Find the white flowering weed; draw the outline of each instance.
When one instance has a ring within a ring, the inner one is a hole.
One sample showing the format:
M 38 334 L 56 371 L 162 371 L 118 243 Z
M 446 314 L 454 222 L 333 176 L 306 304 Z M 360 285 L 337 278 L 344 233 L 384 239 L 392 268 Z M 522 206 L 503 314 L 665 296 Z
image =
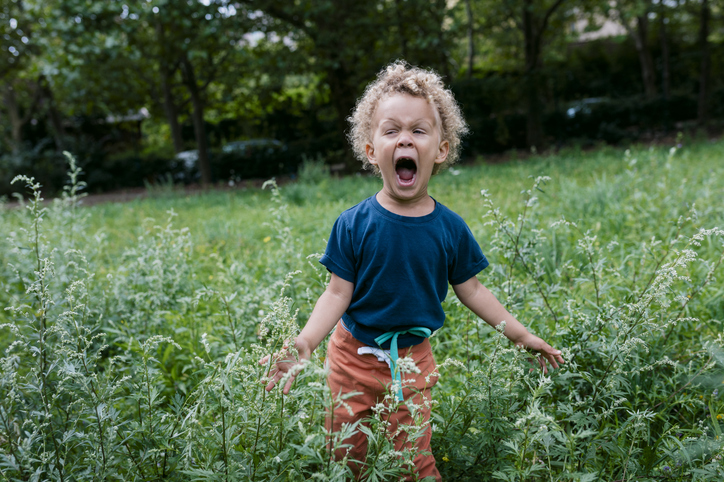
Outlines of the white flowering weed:
M 343 480 L 350 474 L 345 461 L 330 457 L 355 430 L 367 433 L 370 443 L 364 472 L 370 479 L 393 480 L 411 474 L 415 448 L 397 450 L 386 417 L 400 406 L 392 391 L 372 409 L 373 417 L 329 435 L 324 428 L 325 412 L 332 406 L 351 408 L 351 396 L 331 395 L 325 380 L 325 343 L 300 370 L 289 396 L 263 390 L 268 368 L 257 361 L 294 340 L 329 278 L 316 261 L 337 213 L 378 189 L 373 180 L 357 179 L 320 180 L 318 186 L 269 186 L 272 190 L 208 194 L 188 200 L 167 198 L 122 206 L 82 207 L 82 175 L 73 159 L 63 196 L 45 204 L 36 180 L 20 176 L 15 185 L 27 187 L 30 197 L 14 206 L 0 205 L 0 288 L 0 468 L 8 480 Z M 537 356 L 516 347 L 460 305 L 451 292 L 445 304 L 446 324 L 430 340 L 439 361 L 432 400 L 407 404 L 414 422 L 397 430 L 412 442 L 430 428 L 433 454 L 445 480 L 631 480 L 639 478 L 722 481 L 724 402 L 724 309 L 721 304 L 724 214 L 720 194 L 724 189 L 721 145 L 704 145 L 675 150 L 633 149 L 627 153 L 559 156 L 506 166 L 460 166 L 461 175 L 436 177 L 430 187 L 437 199 L 463 214 L 492 264 L 480 279 L 532 331 L 563 351 L 565 366 L 545 376 L 528 362 Z M 429 405 L 433 419 L 424 423 L 421 413 Z M 404 372 L 418 369 L 401 359 Z M 284 189 L 297 193 L 290 204 Z

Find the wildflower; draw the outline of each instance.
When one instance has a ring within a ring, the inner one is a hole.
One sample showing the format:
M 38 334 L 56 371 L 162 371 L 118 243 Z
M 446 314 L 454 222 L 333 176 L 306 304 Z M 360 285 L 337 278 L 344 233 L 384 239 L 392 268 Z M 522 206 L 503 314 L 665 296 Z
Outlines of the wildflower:
M 669 471 L 671 470 L 669 466 L 668 465 L 663 467 L 664 471 Z
M 268 243 L 271 239 L 271 236 L 266 236 L 263 240 L 264 243 Z
M 443 457 L 443 461 L 445 462 L 449 462 L 450 460 L 448 456 L 446 455 L 444 456 Z
M 401 373 L 414 373 L 418 374 L 422 371 L 416 366 L 415 361 L 409 356 L 404 358 L 398 359 L 397 364 Z
M 713 393 L 713 396 L 718 396 L 718 389 L 715 389 Z
M 720 420 L 724 419 L 724 414 L 718 414 L 716 418 L 718 419 L 716 420 Z

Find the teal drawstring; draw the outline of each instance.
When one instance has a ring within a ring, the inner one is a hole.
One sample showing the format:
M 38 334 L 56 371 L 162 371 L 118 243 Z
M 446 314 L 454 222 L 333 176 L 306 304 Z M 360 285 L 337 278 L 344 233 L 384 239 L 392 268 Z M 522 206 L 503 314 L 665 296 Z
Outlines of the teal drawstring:
M 414 327 L 407 330 L 387 332 L 375 338 L 375 341 L 381 349 L 384 343 L 391 339 L 390 348 L 390 356 L 391 362 L 390 366 L 392 382 L 399 382 L 399 390 L 397 394 L 397 398 L 400 402 L 404 401 L 402 389 L 401 377 L 399 368 L 397 362 L 399 358 L 398 351 L 398 345 L 397 340 L 399 335 L 406 334 L 410 334 L 426 338 L 430 337 L 432 333 L 430 329 L 423 327 Z

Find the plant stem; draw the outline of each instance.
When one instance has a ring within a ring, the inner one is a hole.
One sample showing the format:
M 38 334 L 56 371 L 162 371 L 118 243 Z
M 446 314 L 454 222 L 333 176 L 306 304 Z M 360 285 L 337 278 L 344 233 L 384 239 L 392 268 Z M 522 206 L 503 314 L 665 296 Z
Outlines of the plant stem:
M 219 295 L 225 307 L 226 312 L 229 325 L 232 335 L 235 350 L 237 351 L 239 350 L 236 337 L 235 326 L 231 315 L 230 308 L 226 299 L 220 292 Z
M 279 447 L 278 451 L 281 452 L 282 450 L 283 445 L 284 423 L 284 400 L 285 400 L 284 396 L 282 396 L 281 401 L 281 409 L 279 429 Z
M 222 451 L 224 463 L 224 468 L 226 481 L 228 482 L 229 475 L 228 470 L 227 448 L 226 437 L 225 409 L 223 402 L 221 397 L 216 396 L 220 406 L 222 423 Z
M 703 289 L 711 280 L 714 272 L 717 270 L 724 260 L 724 250 L 713 268 L 709 272 L 704 282 L 698 287 L 689 295 L 688 295 L 686 300 L 678 314 L 676 320 L 680 319 L 684 313 L 689 302 L 700 293 Z M 665 344 L 672 332 L 675 325 L 672 323 L 667 332 L 663 338 L 663 343 Z
M 90 371 L 86 363 L 86 360 L 84 355 L 84 351 L 80 344 L 81 336 L 80 330 L 76 321 L 74 319 L 74 326 L 76 330 L 76 340 L 77 342 L 76 347 L 86 375 L 89 378 L 91 390 L 94 400 L 94 409 L 96 416 L 96 420 L 99 432 L 99 437 L 103 462 L 102 473 L 105 473 L 107 463 L 105 449 L 105 445 L 103 428 L 99 411 L 99 406 L 100 398 L 97 391 Z
M 47 363 L 46 331 L 47 327 L 47 301 L 45 298 L 45 292 L 46 288 L 45 281 L 45 271 L 41 270 L 40 235 L 40 224 L 42 217 L 43 210 L 39 209 L 40 197 L 40 192 L 34 187 L 34 198 L 31 210 L 34 217 L 33 225 L 34 235 L 33 241 L 36 258 L 37 273 L 39 284 L 39 291 L 36 292 L 36 298 L 38 302 L 40 311 L 39 334 L 40 366 L 41 396 L 49 426 L 50 435 L 54 448 L 54 456 L 56 465 L 61 481 L 64 482 L 63 467 L 60 462 L 59 448 L 55 436 L 55 425 L 52 418 L 52 412 L 47 393 L 47 386 L 49 382 L 46 371 Z

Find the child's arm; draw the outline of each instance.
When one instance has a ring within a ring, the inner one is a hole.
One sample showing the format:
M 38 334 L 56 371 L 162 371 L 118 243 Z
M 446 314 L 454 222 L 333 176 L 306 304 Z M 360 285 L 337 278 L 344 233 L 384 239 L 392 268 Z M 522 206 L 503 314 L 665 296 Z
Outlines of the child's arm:
M 553 368 L 559 368 L 558 363 L 564 363 L 561 352 L 553 348 L 547 343 L 538 337 L 532 334 L 517 320 L 510 314 L 490 291 L 482 285 L 476 277 L 472 277 L 466 282 L 453 286 L 454 291 L 461 302 L 478 316 L 490 325 L 494 327 L 504 320 L 506 321 L 504 335 L 517 345 L 522 346 L 540 353 L 539 362 L 543 371 L 547 374 L 546 360 L 548 360 Z
M 299 360 L 308 360 L 313 352 L 329 333 L 347 309 L 351 301 L 354 288 L 354 284 L 343 279 L 332 273 L 330 281 L 325 291 L 319 298 L 307 323 L 295 341 L 295 345 L 299 355 Z M 285 347 L 279 354 L 273 355 L 276 360 L 270 374 L 272 378 L 266 388 L 267 392 L 271 390 L 279 381 L 298 361 L 295 357 L 288 354 Z M 292 375 L 284 387 L 283 393 L 287 395 L 296 375 Z M 258 363 L 266 365 L 270 356 L 266 356 Z

